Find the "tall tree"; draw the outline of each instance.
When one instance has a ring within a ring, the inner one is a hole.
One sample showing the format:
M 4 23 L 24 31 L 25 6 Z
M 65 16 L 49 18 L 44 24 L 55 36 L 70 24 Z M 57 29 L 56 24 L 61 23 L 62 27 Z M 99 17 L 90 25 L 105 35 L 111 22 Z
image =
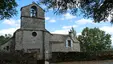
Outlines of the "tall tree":
M 11 34 L 6 34 L 4 35 L 0 35 L 0 45 L 2 45 L 6 43 L 12 36 Z
M 94 19 L 94 22 L 108 21 L 108 17 L 112 17 L 111 18 L 110 22 L 113 23 L 113 0 L 41 0 L 39 1 L 47 6 L 47 8 L 53 8 L 55 11 L 55 13 L 65 13 L 69 10 L 71 11 L 69 12 L 75 15 L 76 15 L 78 11 L 82 11 L 80 12 L 84 14 L 82 15 L 87 18 L 91 18 Z
M 0 20 L 7 19 L 8 19 L 17 14 L 16 8 L 17 6 L 17 4 L 15 0 L 0 0 Z
M 81 50 L 87 52 L 97 51 L 101 51 L 110 50 L 111 46 L 111 39 L 110 41 L 111 35 L 107 34 L 103 31 L 98 29 L 99 28 L 91 28 L 91 29 L 87 27 L 82 31 L 82 34 L 78 36 L 78 40 L 80 41 L 81 45 Z

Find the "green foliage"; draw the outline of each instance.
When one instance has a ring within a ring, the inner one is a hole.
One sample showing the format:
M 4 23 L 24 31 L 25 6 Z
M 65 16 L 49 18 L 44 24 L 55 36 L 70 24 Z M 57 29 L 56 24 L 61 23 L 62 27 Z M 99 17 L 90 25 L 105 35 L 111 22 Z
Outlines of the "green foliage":
M 6 43 L 6 42 L 13 36 L 9 34 L 5 34 L 5 36 L 1 35 L 0 38 L 0 45 L 2 45 Z
M 70 11 L 70 13 L 74 14 L 75 16 L 77 12 L 80 11 L 82 12 L 84 17 L 89 18 L 93 18 L 94 19 L 94 23 L 95 22 L 107 21 L 109 16 L 111 17 L 111 20 L 110 20 L 113 24 L 113 12 L 112 14 L 113 6 L 113 0 L 40 0 L 41 3 L 47 6 L 48 10 L 49 8 L 53 8 L 56 14 L 57 12 L 58 14 L 61 13 L 66 13 L 69 9 Z
M 82 33 L 83 34 L 78 36 L 78 40 L 80 41 L 81 45 L 81 50 L 87 52 L 99 51 L 103 51 L 110 50 L 111 46 L 111 39 L 110 41 L 111 35 L 107 34 L 103 31 L 98 29 L 99 28 L 93 28 L 89 29 L 87 26 L 82 32 Z
M 0 20 L 7 19 L 8 19 L 17 14 L 16 8 L 17 6 L 17 2 L 16 4 L 15 0 L 0 0 Z

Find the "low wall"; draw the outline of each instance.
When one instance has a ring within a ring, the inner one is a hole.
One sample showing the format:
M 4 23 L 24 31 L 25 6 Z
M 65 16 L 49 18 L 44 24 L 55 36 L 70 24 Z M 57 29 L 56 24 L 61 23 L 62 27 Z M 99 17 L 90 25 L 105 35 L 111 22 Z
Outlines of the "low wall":
M 37 64 L 42 64 L 40 60 L 40 62 L 38 61 L 37 60 L 34 56 L 34 54 L 28 53 L 12 53 L 0 52 L 0 64 L 34 64 L 39 63 Z
M 79 61 L 67 62 L 63 62 L 51 63 L 49 64 L 113 64 L 113 60 L 100 60 L 102 61 L 98 60 L 100 61 L 94 60 L 96 61 Z
M 59 62 L 66 62 L 79 61 L 91 61 L 100 60 L 98 61 L 105 60 L 113 60 L 113 51 L 111 52 L 52 52 L 52 58 L 50 62 L 54 63 Z

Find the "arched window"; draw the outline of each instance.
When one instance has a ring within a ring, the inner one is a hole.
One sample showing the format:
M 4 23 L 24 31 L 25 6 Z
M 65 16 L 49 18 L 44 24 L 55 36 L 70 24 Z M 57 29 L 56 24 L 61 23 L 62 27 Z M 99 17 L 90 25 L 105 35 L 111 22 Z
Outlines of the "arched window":
M 37 15 L 37 7 L 36 6 L 32 6 L 30 10 L 30 16 L 32 17 L 36 17 Z

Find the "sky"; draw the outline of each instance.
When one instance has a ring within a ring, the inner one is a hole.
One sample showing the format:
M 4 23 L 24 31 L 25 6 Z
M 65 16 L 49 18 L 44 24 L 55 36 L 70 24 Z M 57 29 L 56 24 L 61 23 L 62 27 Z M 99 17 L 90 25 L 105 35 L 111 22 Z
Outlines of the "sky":
M 52 9 L 48 10 L 50 11 L 45 12 L 45 25 L 46 29 L 52 33 L 63 34 L 68 34 L 69 30 L 73 27 L 77 33 L 77 35 L 80 35 L 82 31 L 85 27 L 93 28 L 96 27 L 100 29 L 101 30 L 102 30 L 111 35 L 112 44 L 113 46 L 113 26 L 109 21 L 107 22 L 94 23 L 93 20 L 84 18 L 81 16 L 74 16 L 67 12 L 67 13 L 60 15 L 56 15 L 54 14 Z M 20 9 L 22 7 L 30 4 L 34 1 L 37 1 L 35 0 L 16 0 L 18 4 L 18 7 L 17 8 L 18 14 L 12 18 L 8 19 L 3 19 L 5 20 L 0 21 L 0 35 L 9 34 L 13 34 L 16 30 L 20 28 L 20 21 L 21 23 L 20 16 L 20 12 L 21 14 Z M 40 6 L 44 9 L 45 9 L 45 6 Z M 107 19 L 110 20 L 110 18 Z

